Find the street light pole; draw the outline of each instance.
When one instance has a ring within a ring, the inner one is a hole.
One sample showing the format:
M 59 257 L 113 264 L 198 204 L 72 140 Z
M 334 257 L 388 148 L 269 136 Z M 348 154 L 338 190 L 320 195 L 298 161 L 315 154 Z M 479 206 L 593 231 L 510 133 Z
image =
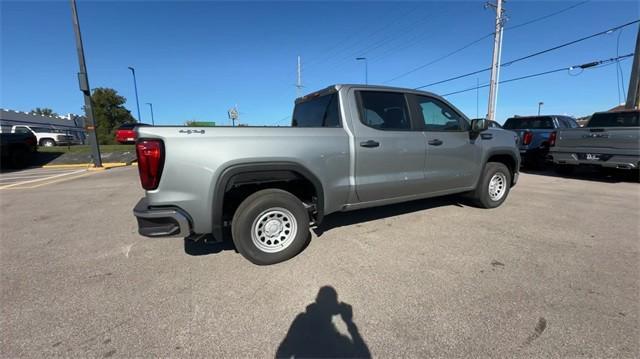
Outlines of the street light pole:
M 539 102 L 538 105 L 538 116 L 540 116 L 541 112 L 541 108 L 543 104 L 544 106 L 544 102 Z
M 365 84 L 369 85 L 368 84 L 368 59 L 365 57 L 357 57 L 356 60 L 359 61 L 364 61 L 365 65 Z
M 80 89 L 84 96 L 84 103 L 85 115 L 87 122 L 85 126 L 88 136 L 88 141 L 91 148 L 94 167 L 102 167 L 101 156 L 96 131 L 96 126 L 91 98 L 91 94 L 85 60 L 82 39 L 77 11 L 76 0 L 70 0 L 72 15 L 72 21 L 75 35 L 75 39 L 80 70 L 78 74 L 79 84 Z
M 155 126 L 154 122 L 154 118 L 153 107 L 152 103 L 146 103 L 148 106 L 149 104 L 151 115 L 152 126 Z
M 138 96 L 137 83 L 136 79 L 135 70 L 133 67 L 128 67 L 129 70 L 131 70 L 133 77 L 135 94 L 136 98 L 137 111 L 138 117 L 138 122 L 141 122 L 142 120 L 140 112 Z

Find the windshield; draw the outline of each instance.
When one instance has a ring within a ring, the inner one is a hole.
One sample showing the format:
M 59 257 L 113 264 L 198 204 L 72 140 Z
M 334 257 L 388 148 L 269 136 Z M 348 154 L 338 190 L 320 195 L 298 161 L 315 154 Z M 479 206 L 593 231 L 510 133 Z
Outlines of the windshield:
M 586 127 L 639 127 L 639 116 L 640 112 L 608 112 L 606 113 L 597 113 L 593 115 L 591 119 L 588 123 Z
M 503 128 L 508 129 L 554 129 L 553 121 L 551 117 L 516 117 L 510 118 L 504 124 Z

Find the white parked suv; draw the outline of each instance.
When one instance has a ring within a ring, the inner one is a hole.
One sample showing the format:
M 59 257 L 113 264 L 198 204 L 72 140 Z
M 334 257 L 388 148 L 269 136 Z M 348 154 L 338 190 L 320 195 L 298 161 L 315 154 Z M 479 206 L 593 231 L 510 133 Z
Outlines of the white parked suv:
M 73 136 L 67 134 L 66 135 L 64 131 L 47 127 L 39 127 L 23 125 L 17 125 L 12 127 L 11 132 L 14 133 L 31 133 L 36 136 L 38 145 L 48 147 L 59 145 L 63 145 L 74 144 Z

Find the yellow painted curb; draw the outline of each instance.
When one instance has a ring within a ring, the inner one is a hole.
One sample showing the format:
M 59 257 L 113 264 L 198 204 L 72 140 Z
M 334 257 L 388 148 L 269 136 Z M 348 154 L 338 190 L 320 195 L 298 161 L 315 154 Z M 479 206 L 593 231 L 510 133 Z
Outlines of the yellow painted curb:
M 88 167 L 88 170 L 91 171 L 96 171 L 105 170 L 113 168 L 128 166 L 130 164 L 122 162 L 120 163 L 104 163 L 103 162 L 102 167 L 94 167 L 92 166 Z

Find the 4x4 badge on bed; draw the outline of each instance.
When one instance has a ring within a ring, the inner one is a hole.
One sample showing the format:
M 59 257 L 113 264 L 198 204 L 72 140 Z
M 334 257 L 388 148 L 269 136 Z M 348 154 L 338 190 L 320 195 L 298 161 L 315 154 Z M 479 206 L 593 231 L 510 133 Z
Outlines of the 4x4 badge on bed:
M 190 134 L 194 133 L 203 134 L 205 133 L 205 130 L 193 130 L 190 129 L 186 130 L 180 130 L 179 133 L 183 133 Z

